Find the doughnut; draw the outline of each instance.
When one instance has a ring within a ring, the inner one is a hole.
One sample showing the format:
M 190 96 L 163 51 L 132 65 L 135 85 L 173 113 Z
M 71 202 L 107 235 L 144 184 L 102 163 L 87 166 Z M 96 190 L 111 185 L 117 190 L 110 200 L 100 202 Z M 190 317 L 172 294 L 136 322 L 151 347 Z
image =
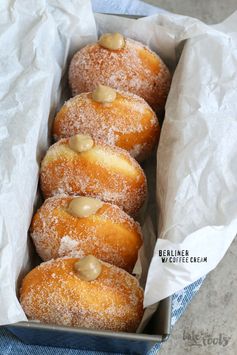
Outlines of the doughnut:
M 128 152 L 120 148 L 110 146 L 92 139 L 89 135 L 78 134 L 69 138 L 62 139 L 50 147 L 41 163 L 40 178 L 41 189 L 45 198 L 64 193 L 70 195 L 78 195 L 94 197 L 117 205 L 129 214 L 135 215 L 142 205 L 145 199 L 147 190 L 147 184 L 145 175 L 139 164 L 130 156 Z
M 138 280 L 124 270 L 110 264 L 100 261 L 92 256 L 87 256 L 81 259 L 75 258 L 63 258 L 49 261 L 41 264 L 28 273 L 23 280 L 20 291 L 20 302 L 24 311 L 29 319 L 37 320 L 43 323 L 86 328 L 133 332 L 136 330 L 143 315 L 143 290 L 139 287 Z
M 102 35 L 98 42 L 87 45 L 74 54 L 69 67 L 69 84 L 73 96 L 85 92 L 93 91 L 98 84 L 106 85 L 123 91 L 130 92 L 142 97 L 156 112 L 161 113 L 163 112 L 171 81 L 171 76 L 167 67 L 158 55 L 141 43 L 128 38 L 124 38 L 121 34 L 110 34 Z M 110 44 L 113 43 L 114 47 L 105 42 L 106 37 L 110 39 Z
M 136 95 L 127 92 L 117 91 L 111 88 L 99 84 L 93 92 L 83 93 L 72 98 L 66 102 L 56 116 L 54 121 L 53 130 L 53 135 L 55 140 L 72 136 L 78 133 L 89 134 L 94 138 L 102 141 L 110 145 L 115 145 L 127 150 L 136 159 L 141 161 L 147 158 L 158 141 L 160 130 L 158 120 L 154 112 L 144 100 Z M 114 95 L 111 100 L 112 93 Z
M 83 197 L 61 196 L 55 196 L 46 200 L 36 213 L 33 218 L 30 230 L 32 238 L 38 254 L 45 261 L 66 256 L 82 258 L 86 255 L 91 254 L 102 260 L 122 268 L 132 273 L 138 255 L 138 251 L 142 244 L 141 230 L 139 224 L 135 221 L 116 205 L 109 204 L 93 198 Z

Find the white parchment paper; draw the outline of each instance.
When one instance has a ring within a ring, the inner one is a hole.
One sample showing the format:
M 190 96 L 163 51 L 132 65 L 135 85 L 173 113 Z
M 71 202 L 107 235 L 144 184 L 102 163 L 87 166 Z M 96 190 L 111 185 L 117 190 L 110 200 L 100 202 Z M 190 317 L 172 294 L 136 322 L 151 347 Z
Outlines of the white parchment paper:
M 159 205 L 159 237 L 150 267 L 146 287 L 145 306 L 149 305 L 172 294 L 193 282 L 213 269 L 223 257 L 235 236 L 237 231 L 237 92 L 237 12 L 224 23 L 212 29 L 206 28 L 198 24 L 188 29 L 190 38 L 186 43 L 177 68 L 175 72 L 166 108 L 166 114 L 157 156 L 158 165 L 157 176 L 157 198 Z M 197 262 L 179 263 L 168 262 L 163 264 L 158 254 L 160 250 L 187 250 L 190 257 L 207 257 L 207 262 L 201 263 Z M 199 28 L 200 34 L 196 35 Z
M 145 306 L 151 305 L 186 286 L 211 270 L 221 259 L 235 236 L 237 228 L 236 178 L 237 174 L 236 147 L 237 129 L 237 13 L 220 25 L 211 27 L 191 18 L 166 13 L 139 20 L 134 20 L 102 15 L 95 15 L 98 32 L 119 31 L 132 38 L 142 41 L 160 54 L 172 71 L 176 69 L 166 107 L 166 116 L 162 130 L 158 152 L 157 199 L 159 206 L 159 237 L 149 269 L 145 292 Z M 66 61 L 79 47 L 96 39 L 96 31 L 89 1 L 85 0 L 39 0 L 31 3 L 25 0 L 15 1 L 13 6 L 5 0 L 0 3 L 0 100 L 0 279 L 0 325 L 26 319 L 16 297 L 16 281 L 28 263 L 27 231 L 30 223 L 38 176 L 38 164 L 48 144 L 48 117 L 59 103 L 60 89 L 60 80 L 66 67 Z M 191 255 L 208 257 L 206 264 L 181 264 L 163 263 L 157 252 L 162 249 L 188 249 Z M 150 218 L 144 228 L 149 239 Z M 151 255 L 151 250 L 145 250 L 141 255 Z

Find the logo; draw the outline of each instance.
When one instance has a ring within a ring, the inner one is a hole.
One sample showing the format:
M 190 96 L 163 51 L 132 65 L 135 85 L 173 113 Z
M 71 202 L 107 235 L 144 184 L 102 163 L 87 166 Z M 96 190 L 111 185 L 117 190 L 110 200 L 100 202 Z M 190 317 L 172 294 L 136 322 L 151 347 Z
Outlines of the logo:
M 183 335 L 183 340 L 185 341 L 185 345 L 189 347 L 192 347 L 197 346 L 195 347 L 215 346 L 226 347 L 229 343 L 231 337 L 224 334 L 225 333 L 220 333 L 215 335 L 211 334 L 207 331 L 199 331 L 197 332 L 184 330 Z

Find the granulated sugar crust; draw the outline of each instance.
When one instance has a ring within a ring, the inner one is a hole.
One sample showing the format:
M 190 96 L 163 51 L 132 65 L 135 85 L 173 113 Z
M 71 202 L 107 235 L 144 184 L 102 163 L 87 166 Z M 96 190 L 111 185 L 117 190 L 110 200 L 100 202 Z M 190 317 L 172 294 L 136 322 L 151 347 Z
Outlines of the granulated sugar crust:
M 54 140 L 72 136 L 78 133 L 89 134 L 94 138 L 110 145 L 116 145 L 129 151 L 132 156 L 140 161 L 146 158 L 151 152 L 158 140 L 160 130 L 158 120 L 154 112 L 142 98 L 134 94 L 117 91 L 116 99 L 110 103 L 99 103 L 93 100 L 91 93 L 83 93 L 72 98 L 66 102 L 58 113 L 55 119 L 53 129 Z
M 48 198 L 34 216 L 31 227 L 31 235 L 37 251 L 43 260 L 49 260 L 55 258 L 67 256 L 74 257 L 82 257 L 91 253 L 98 258 L 131 272 L 137 259 L 137 253 L 142 244 L 142 237 L 140 225 L 136 222 L 122 210 L 118 206 L 105 203 L 102 206 L 95 214 L 84 218 L 75 217 L 67 212 L 68 205 L 74 197 L 62 195 Z
M 147 184 L 145 175 L 139 164 L 124 150 L 117 147 L 108 146 L 103 143 L 96 141 L 92 149 L 82 153 L 77 153 L 70 149 L 68 143 L 69 139 L 62 139 L 50 147 L 41 165 L 40 180 L 42 192 L 46 198 L 63 193 L 71 195 L 84 195 L 95 197 L 107 202 L 116 204 L 122 208 L 126 212 L 132 215 L 136 214 L 142 205 L 145 199 L 147 190 Z
M 163 111 L 170 85 L 171 77 L 168 69 L 159 56 L 144 45 L 136 41 L 130 39 L 126 39 L 126 46 L 123 50 L 112 51 L 102 47 L 97 43 L 87 45 L 75 54 L 71 62 L 69 70 L 69 82 L 73 96 L 80 93 L 92 91 L 99 84 L 107 85 L 120 90 L 131 92 L 144 98 L 155 111 Z
M 143 314 L 143 292 L 136 279 L 125 271 L 109 264 L 102 262 L 102 272 L 96 280 L 92 281 L 81 281 L 74 270 L 74 263 L 80 259 L 74 258 L 63 258 L 61 259 L 53 260 L 43 263 L 34 269 L 24 278 L 20 292 L 20 302 L 25 312 L 29 319 L 39 320 L 44 323 L 95 329 L 99 329 L 134 332 L 138 326 Z

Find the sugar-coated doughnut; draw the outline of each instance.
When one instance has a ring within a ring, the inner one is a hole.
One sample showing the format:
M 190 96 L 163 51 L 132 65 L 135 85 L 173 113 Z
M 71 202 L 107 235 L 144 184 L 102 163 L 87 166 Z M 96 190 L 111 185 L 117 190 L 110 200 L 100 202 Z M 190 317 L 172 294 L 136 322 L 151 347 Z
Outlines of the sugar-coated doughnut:
M 64 193 L 71 195 L 79 195 L 95 197 L 107 202 L 113 203 L 121 207 L 125 211 L 130 214 L 136 214 L 145 200 L 147 188 L 146 178 L 142 169 L 136 161 L 130 156 L 128 152 L 120 148 L 106 145 L 106 144 L 91 140 L 90 136 L 77 135 L 70 138 L 62 139 L 50 147 L 46 154 L 41 164 L 40 179 L 41 189 L 45 198 Z M 87 149 L 82 152 L 81 149 Z M 76 151 L 77 147 L 80 152 Z
M 124 270 L 106 263 L 98 261 L 94 266 L 90 256 L 89 264 L 86 266 L 80 259 L 74 258 L 65 258 L 53 260 L 43 263 L 32 270 L 23 280 L 20 292 L 20 301 L 24 311 L 29 319 L 33 319 L 45 323 L 86 328 L 134 332 L 138 326 L 143 314 L 143 292 L 136 279 Z M 98 263 L 100 267 L 98 270 Z
M 141 230 L 139 224 L 136 222 L 122 210 L 118 206 L 99 201 L 102 204 L 97 204 L 96 209 L 89 211 L 86 216 L 74 215 L 78 211 L 83 213 L 83 208 L 88 210 L 88 205 L 91 206 L 94 199 L 90 199 L 82 197 L 74 197 L 73 196 L 57 196 L 47 199 L 34 215 L 31 226 L 31 236 L 35 245 L 37 252 L 44 261 L 66 256 L 77 257 L 82 257 L 86 255 L 91 254 L 102 260 L 110 263 L 131 272 L 137 259 L 138 251 L 142 244 Z M 83 201 L 79 204 L 72 206 L 72 201 Z
M 145 99 L 152 108 L 158 112 L 163 112 L 171 81 L 171 77 L 168 69 L 159 56 L 143 44 L 125 37 L 125 43 L 124 47 L 116 49 L 105 48 L 99 42 L 88 45 L 78 51 L 72 58 L 69 69 L 69 83 L 73 96 L 85 92 L 93 91 L 98 84 L 107 85 L 120 90 L 131 92 Z
M 126 149 L 136 159 L 141 161 L 148 157 L 158 140 L 160 131 L 158 120 L 154 112 L 144 100 L 136 95 L 130 93 L 115 90 L 115 97 L 111 102 L 97 101 L 93 97 L 93 93 L 83 93 L 72 98 L 66 102 L 56 116 L 53 127 L 53 133 L 55 141 L 61 138 L 69 137 L 78 133 L 90 134 L 93 138 L 98 139 L 110 145 L 114 145 Z M 108 87 L 99 86 L 103 92 Z

